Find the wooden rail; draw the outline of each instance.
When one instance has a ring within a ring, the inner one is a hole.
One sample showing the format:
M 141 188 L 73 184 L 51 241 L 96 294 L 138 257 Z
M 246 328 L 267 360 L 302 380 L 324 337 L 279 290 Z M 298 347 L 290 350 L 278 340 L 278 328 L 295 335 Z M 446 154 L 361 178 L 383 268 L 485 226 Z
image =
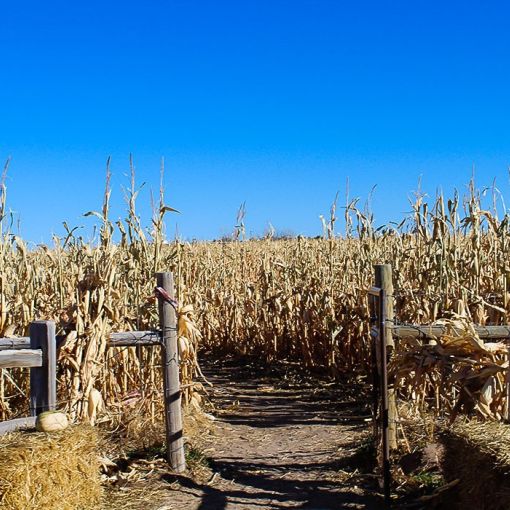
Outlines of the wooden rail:
M 108 347 L 114 347 L 143 346 L 153 346 L 161 343 L 161 333 L 158 331 L 133 331 L 131 332 L 126 332 L 112 333 L 109 338 Z M 17 337 L 15 338 L 0 338 L 0 353 L 7 350 L 9 351 L 30 349 L 30 337 Z M 61 346 L 65 340 L 65 336 L 59 334 L 56 338 L 57 347 Z
M 27 367 L 31 368 L 42 367 L 43 363 L 42 349 L 26 349 L 24 350 L 6 350 L 0 351 L 0 368 L 6 368 Z
M 26 429 L 35 428 L 36 417 L 30 416 L 31 417 L 26 417 L 10 420 L 8 421 L 0 422 L 0 435 L 2 435 L 19 430 Z
M 29 428 L 35 426 L 35 417 L 43 411 L 56 409 L 56 348 L 64 342 L 66 336 L 55 336 L 55 323 L 48 321 L 36 321 L 30 325 L 31 336 L 14 338 L 0 338 L 0 369 L 9 368 L 31 368 L 30 377 L 30 407 L 31 417 L 17 419 L 0 422 L 0 435 L 23 428 Z M 161 333 L 157 331 L 136 331 L 130 332 L 111 333 L 109 340 L 108 347 L 152 346 L 161 344 Z
M 132 332 L 111 333 L 109 340 L 109 347 L 141 346 L 150 346 L 161 345 L 161 331 L 134 331 Z
M 160 326 L 160 331 L 140 331 L 112 333 L 108 340 L 108 347 L 142 347 L 161 346 L 164 402 L 167 437 L 167 459 L 170 465 L 175 471 L 180 472 L 186 468 L 184 451 L 181 409 L 181 394 L 179 378 L 179 361 L 177 341 L 178 326 L 172 273 L 157 273 L 157 284 Z M 56 409 L 56 376 L 57 350 L 65 341 L 66 336 L 55 336 L 55 323 L 48 321 L 37 321 L 30 324 L 30 337 L 0 338 L 0 368 L 27 367 L 31 368 L 30 377 L 30 405 L 31 417 L 0 422 L 0 435 L 22 428 L 29 428 L 35 426 L 35 416 L 46 410 Z
M 15 338 L 0 338 L 0 351 L 7 350 L 17 350 L 26 349 L 30 348 L 30 337 L 17 337 Z
M 161 335 L 160 331 L 148 330 L 150 331 L 138 331 L 111 333 L 109 340 L 109 347 L 142 346 L 152 346 L 161 344 Z M 396 325 L 391 328 L 393 337 L 400 338 L 435 339 L 446 333 L 447 327 L 440 325 Z M 481 339 L 487 340 L 506 339 L 510 340 L 510 326 L 504 325 L 495 325 L 487 326 L 475 325 L 474 327 L 476 332 Z M 11 350 L 24 350 L 30 348 L 30 337 L 9 337 L 7 338 L 0 338 L 0 351 Z M 61 345 L 66 337 L 59 334 L 56 338 L 57 346 Z
M 447 332 L 447 327 L 440 325 L 395 325 L 392 329 L 394 337 L 401 338 L 432 339 L 438 338 Z M 489 340 L 494 340 L 498 339 L 502 340 L 506 339 L 510 340 L 510 326 L 505 325 L 497 326 L 484 326 L 476 325 L 474 328 L 480 339 Z M 459 329 L 459 333 L 463 333 L 464 329 Z

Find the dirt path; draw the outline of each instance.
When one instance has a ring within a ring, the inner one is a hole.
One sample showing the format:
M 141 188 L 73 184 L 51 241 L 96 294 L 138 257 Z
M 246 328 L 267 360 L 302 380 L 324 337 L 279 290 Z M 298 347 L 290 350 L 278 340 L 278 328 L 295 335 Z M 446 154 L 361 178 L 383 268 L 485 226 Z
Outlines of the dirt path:
M 205 373 L 214 385 L 210 396 L 215 408 L 214 433 L 201 439 L 201 447 L 208 459 L 211 476 L 201 484 L 186 477 L 166 474 L 161 477 L 166 484 L 167 497 L 160 499 L 154 507 L 147 503 L 142 508 L 164 510 L 187 510 L 310 509 L 381 509 L 380 501 L 373 492 L 375 480 L 363 466 L 362 446 L 366 441 L 368 425 L 366 403 L 356 390 L 304 378 L 295 367 L 275 370 L 269 374 L 261 375 L 259 369 L 248 364 L 212 363 L 204 367 Z

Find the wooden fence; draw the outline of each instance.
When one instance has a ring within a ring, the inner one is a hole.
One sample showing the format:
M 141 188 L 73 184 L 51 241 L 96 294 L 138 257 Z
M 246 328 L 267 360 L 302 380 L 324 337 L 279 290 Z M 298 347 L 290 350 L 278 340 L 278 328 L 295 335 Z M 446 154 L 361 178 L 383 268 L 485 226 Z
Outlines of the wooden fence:
M 111 333 L 108 342 L 108 347 L 144 347 L 161 346 L 167 451 L 167 461 L 176 472 L 181 472 L 186 468 L 183 441 L 177 336 L 178 332 L 176 303 L 174 295 L 174 282 L 172 273 L 158 273 L 156 283 L 159 311 L 159 329 L 154 331 L 138 331 Z M 56 409 L 57 403 L 56 393 L 57 381 L 57 350 L 65 337 L 55 335 L 55 323 L 51 321 L 36 321 L 30 324 L 30 336 L 18 338 L 0 338 L 0 368 L 30 367 L 30 416 L 7 421 L 0 422 L 0 435 L 20 429 L 34 427 L 37 415 L 45 411 Z
M 374 286 L 368 290 L 370 310 L 371 326 L 373 405 L 373 416 L 374 434 L 378 455 L 380 482 L 384 492 L 386 507 L 390 506 L 391 475 L 390 464 L 391 451 L 397 448 L 397 414 L 395 398 L 395 389 L 388 377 L 387 366 L 400 340 L 412 338 L 426 342 L 439 338 L 447 332 L 447 327 L 443 325 L 427 325 L 397 324 L 393 307 L 394 297 L 391 264 L 375 265 Z M 510 341 L 510 325 L 486 326 L 477 325 L 473 327 L 481 340 L 491 340 Z M 510 382 L 507 382 L 508 417 L 510 421 Z
M 30 326 L 30 337 L 17 339 L 0 339 L 0 368 L 30 367 L 30 416 L 0 423 L 0 435 L 21 428 L 34 427 L 36 416 L 42 412 L 55 409 L 56 403 L 56 348 L 55 323 L 50 321 L 35 321 Z

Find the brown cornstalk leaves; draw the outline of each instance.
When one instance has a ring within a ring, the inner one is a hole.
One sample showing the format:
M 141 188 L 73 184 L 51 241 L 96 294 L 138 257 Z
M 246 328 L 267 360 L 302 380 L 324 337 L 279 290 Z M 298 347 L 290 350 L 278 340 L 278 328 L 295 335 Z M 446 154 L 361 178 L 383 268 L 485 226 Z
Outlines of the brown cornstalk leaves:
M 363 373 L 370 365 L 370 318 L 366 291 L 373 283 L 373 264 L 392 263 L 394 275 L 395 308 L 399 321 L 411 324 L 429 324 L 455 313 L 478 325 L 510 323 L 510 233 L 507 213 L 484 203 L 483 196 L 472 186 L 463 201 L 458 194 L 429 201 L 417 193 L 410 216 L 386 226 L 374 226 L 372 213 L 357 209 L 357 198 L 345 204 L 346 236 L 337 238 L 333 223 L 324 239 L 273 239 L 226 242 L 165 243 L 163 215 L 172 211 L 165 204 L 161 190 L 150 229 L 143 229 L 135 208 L 137 192 L 132 164 L 131 185 L 126 192 L 128 218 L 112 222 L 109 216 L 109 171 L 101 212 L 90 215 L 100 222 L 98 239 L 86 243 L 74 228 L 66 227 L 66 236 L 55 239 L 54 247 L 31 247 L 10 233 L 5 204 L 5 185 L 1 187 L 0 215 L 3 219 L 0 240 L 0 334 L 24 335 L 33 319 L 54 319 L 60 333 L 68 336 L 60 352 L 59 394 L 60 404 L 77 417 L 86 417 L 89 391 L 99 389 L 108 409 L 120 409 L 113 419 L 130 405 L 142 408 L 152 419 L 159 412 L 161 384 L 160 358 L 157 349 L 106 349 L 106 339 L 111 331 L 143 330 L 158 326 L 155 303 L 151 298 L 155 271 L 175 271 L 178 301 L 183 305 L 179 322 L 179 338 L 183 384 L 191 393 L 199 345 L 225 353 L 254 354 L 268 361 L 292 357 L 311 367 L 326 370 L 333 375 Z M 502 394 L 506 361 L 500 352 L 481 345 L 470 333 L 438 339 L 437 345 L 409 346 L 397 355 L 399 365 L 392 368 L 404 394 L 415 400 L 416 406 L 432 405 L 454 414 L 470 408 L 480 415 L 499 417 L 504 412 Z M 0 420 L 26 409 L 27 373 L 22 370 L 3 371 L 0 378 Z
M 391 362 L 389 372 L 392 381 L 402 396 L 414 403 L 416 411 L 433 410 L 437 413 L 449 413 L 452 423 L 459 413 L 475 413 L 482 418 L 500 420 L 506 413 L 508 403 L 506 399 L 506 382 L 508 375 L 508 349 L 505 344 L 494 342 L 484 344 L 478 336 L 471 322 L 463 318 L 457 318 L 453 320 L 442 320 L 435 323 L 446 326 L 446 333 L 425 345 L 418 341 L 408 342 L 400 346 Z
M 54 248 L 42 246 L 30 250 L 21 238 L 11 235 L 5 221 L 5 184 L 0 182 L 0 266 L 0 335 L 27 335 L 29 323 L 36 319 L 55 320 L 58 333 L 66 336 L 59 350 L 58 393 L 59 406 L 76 419 L 87 419 L 91 392 L 98 390 L 108 412 L 99 421 L 109 420 L 115 423 L 135 408 L 153 421 L 161 411 L 162 401 L 161 359 L 158 347 L 148 349 L 126 348 L 108 349 L 107 340 L 111 331 L 148 330 L 158 327 L 157 307 L 153 295 L 155 271 L 176 271 L 176 248 L 165 244 L 163 215 L 176 210 L 164 205 L 164 196 L 161 188 L 152 231 L 145 232 L 135 211 L 136 189 L 134 179 L 134 168 L 131 161 L 131 187 L 126 193 L 128 216 L 116 223 L 121 241 L 116 243 L 114 226 L 109 217 L 111 191 L 109 161 L 102 210 L 85 214 L 100 219 L 99 239 L 87 243 L 65 224 L 66 234 L 64 239 L 54 238 Z M 200 335 L 192 319 L 192 308 L 184 307 L 180 313 L 179 328 L 182 362 L 182 380 L 186 400 L 190 401 L 194 392 L 193 379 L 197 365 L 196 356 Z M 0 420 L 11 418 L 17 414 L 27 414 L 28 370 L 3 370 L 0 376 Z M 186 301 L 178 296 L 181 303 Z

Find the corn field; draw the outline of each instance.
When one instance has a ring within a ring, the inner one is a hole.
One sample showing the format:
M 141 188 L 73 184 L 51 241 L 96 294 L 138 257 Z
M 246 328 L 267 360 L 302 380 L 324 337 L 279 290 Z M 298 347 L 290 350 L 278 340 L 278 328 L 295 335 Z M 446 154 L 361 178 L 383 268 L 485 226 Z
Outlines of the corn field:
M 56 320 L 57 333 L 67 335 L 59 354 L 59 402 L 76 418 L 85 418 L 87 398 L 93 387 L 101 392 L 113 421 L 130 404 L 154 420 L 158 412 L 161 388 L 159 358 L 156 349 L 106 348 L 109 332 L 149 329 L 158 325 L 153 293 L 155 271 L 175 271 L 180 309 L 179 330 L 183 380 L 188 388 L 186 402 L 200 398 L 193 390 L 200 387 L 195 356 L 198 350 L 229 354 L 256 354 L 271 362 L 282 359 L 300 360 L 308 368 L 327 370 L 335 377 L 366 373 L 370 363 L 370 324 L 367 290 L 373 283 L 373 264 L 389 263 L 393 266 L 396 312 L 400 321 L 424 325 L 446 317 L 458 316 L 479 324 L 502 324 L 510 322 L 510 219 L 494 188 L 488 198 L 471 184 L 465 197 L 439 195 L 431 200 L 417 194 L 410 214 L 399 223 L 376 227 L 372 213 L 358 209 L 356 200 L 345 203 L 343 235 L 335 235 L 336 203 L 333 207 L 322 238 L 263 239 L 202 242 L 165 241 L 164 216 L 175 211 L 166 205 L 162 190 L 150 228 L 144 228 L 136 211 L 136 192 L 133 172 L 125 220 L 113 223 L 109 217 L 110 188 L 108 180 L 102 210 L 86 213 L 97 218 L 101 232 L 97 243 L 87 243 L 68 226 L 65 238 L 54 238 L 53 246 L 28 249 L 26 242 L 10 232 L 6 201 L 6 187 L 2 183 L 0 207 L 0 337 L 26 334 L 30 322 L 35 319 Z M 23 369 L 2 370 L 0 381 L 0 419 L 13 418 L 27 407 L 27 371 Z M 417 392 L 410 379 L 417 375 L 413 368 L 401 376 L 411 398 Z M 427 395 L 434 396 L 442 379 L 431 377 Z

